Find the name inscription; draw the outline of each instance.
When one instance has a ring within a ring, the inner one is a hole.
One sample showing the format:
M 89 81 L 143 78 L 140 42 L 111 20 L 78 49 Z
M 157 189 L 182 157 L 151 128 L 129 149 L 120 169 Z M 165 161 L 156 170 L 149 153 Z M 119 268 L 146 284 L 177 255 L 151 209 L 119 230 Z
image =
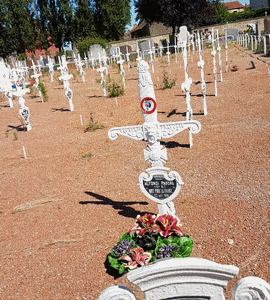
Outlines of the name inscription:
M 177 183 L 175 179 L 173 180 L 169 180 L 165 179 L 164 175 L 153 175 L 153 178 L 149 181 L 143 181 L 143 185 L 145 189 L 149 194 L 157 199 L 161 200 L 169 198 L 175 191 L 177 186 Z

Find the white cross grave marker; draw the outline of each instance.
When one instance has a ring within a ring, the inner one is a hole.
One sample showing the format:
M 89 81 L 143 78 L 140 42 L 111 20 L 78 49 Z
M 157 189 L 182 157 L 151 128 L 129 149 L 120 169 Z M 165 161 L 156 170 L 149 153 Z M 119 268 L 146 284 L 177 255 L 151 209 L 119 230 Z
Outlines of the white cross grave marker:
M 197 33 L 198 43 L 199 53 L 199 57 L 200 59 L 198 63 L 197 64 L 198 66 L 201 70 L 201 86 L 203 97 L 203 103 L 204 115 L 207 115 L 206 98 L 206 85 L 204 79 L 204 64 L 205 64 L 203 59 L 202 58 L 202 53 L 201 48 L 200 37 L 199 33 Z
M 190 90 L 192 83 L 192 78 L 189 78 L 188 75 L 187 54 L 187 48 L 188 34 L 187 27 L 185 26 L 180 26 L 180 31 L 178 36 L 179 44 L 182 50 L 182 54 L 184 63 L 185 81 L 182 83 L 181 87 L 182 91 L 186 93 L 186 103 L 187 107 L 186 118 L 187 121 L 191 121 L 193 117 L 193 112 L 191 107 L 190 98 Z M 189 131 L 189 143 L 191 148 L 193 144 L 192 139 L 192 133 L 193 132 Z
M 225 57 L 226 61 L 226 74 L 228 71 L 228 48 L 227 33 L 227 29 L 225 29 L 225 51 L 226 49 L 225 55 L 226 59 Z
M 22 87 L 17 87 L 17 90 L 14 92 L 13 93 L 14 96 L 19 97 L 19 103 L 21 107 L 19 111 L 20 116 L 22 117 L 26 124 L 27 131 L 31 130 L 32 128 L 29 119 L 30 115 L 30 111 L 28 107 L 25 106 L 25 100 L 23 97 L 26 93 L 30 93 L 30 91 L 27 87 L 27 89 L 20 88 Z
M 138 61 L 138 62 L 143 58 L 140 56 L 140 52 L 138 42 L 137 44 L 137 49 L 136 53 L 137 51 L 137 56 L 136 61 Z
M 150 60 L 152 67 L 152 71 L 154 74 L 154 66 L 153 53 L 155 52 L 152 51 L 150 39 L 149 41 L 149 52 L 148 52 L 150 55 Z
M 49 73 L 51 77 L 51 82 L 53 82 L 54 68 L 54 60 L 48 56 L 47 57 L 48 61 Z
M 81 77 L 82 75 L 83 83 L 85 82 L 83 67 L 84 64 L 81 60 L 80 54 L 78 52 L 78 56 L 77 63 L 78 69 L 80 73 Z
M 9 78 L 9 69 L 8 69 L 3 61 L 0 61 L 0 90 L 3 91 L 9 102 L 9 106 L 12 108 L 13 107 L 12 96 L 12 84 Z
M 151 163 L 151 167 L 144 172 L 140 174 L 138 184 L 142 192 L 150 199 L 154 201 L 158 204 L 159 215 L 168 214 L 175 216 L 175 212 L 174 205 L 172 201 L 179 193 L 183 183 L 179 174 L 172 170 L 168 175 L 169 168 L 162 166 L 166 163 L 167 157 L 166 148 L 162 148 L 160 141 L 163 138 L 170 138 L 188 128 L 194 133 L 198 133 L 202 127 L 198 121 L 183 121 L 167 123 L 159 123 L 157 120 L 157 110 L 154 90 L 148 63 L 142 60 L 137 64 L 138 76 L 138 80 L 140 104 L 144 121 L 143 125 L 132 126 L 111 128 L 108 133 L 109 139 L 115 140 L 121 135 L 137 140 L 144 140 L 148 141 L 147 149 L 144 152 L 145 160 Z
M 128 70 L 131 68 L 130 63 L 130 58 L 129 57 L 131 53 L 128 52 L 128 47 L 126 47 L 126 58 L 128 65 Z
M 41 89 L 39 85 L 39 77 L 43 75 L 41 73 L 37 73 L 38 68 L 39 69 L 35 64 L 33 60 L 32 61 L 32 66 L 31 68 L 33 69 L 34 73 L 35 74 L 31 75 L 32 76 L 30 77 L 35 79 L 35 83 L 32 85 L 36 87 L 39 93 L 40 97 L 43 103 L 43 97 L 41 91 Z
M 218 29 L 217 31 L 217 43 L 218 47 L 217 45 L 217 50 L 219 54 L 219 64 L 220 74 L 220 78 L 221 82 L 223 82 L 222 71 L 222 66 L 221 53 L 221 49 L 219 39 Z
M 70 88 L 69 79 L 73 78 L 73 76 L 72 74 L 68 74 L 68 68 L 65 56 L 64 54 L 62 57 L 63 58 L 59 58 L 60 66 L 58 69 L 60 69 L 62 74 L 59 78 L 59 80 L 62 80 L 64 84 L 65 91 L 65 95 L 69 101 L 70 109 L 70 111 L 74 111 L 74 106 L 72 100 L 73 96 L 73 92 Z
M 169 66 L 170 64 L 170 54 L 171 54 L 169 50 L 169 42 L 167 42 L 167 50 L 166 55 L 167 53 L 167 60 Z
M 123 65 L 124 61 L 121 57 L 120 55 L 120 60 L 116 61 L 118 62 L 116 63 L 120 65 L 120 74 L 122 78 L 124 89 L 125 87 L 125 72 L 123 68 Z
M 100 82 L 103 89 L 103 93 L 106 98 L 106 90 L 104 77 L 104 73 L 103 73 L 105 70 L 105 68 L 101 66 L 100 68 L 96 69 L 98 73 L 99 71 L 101 74 L 101 82 Z
M 216 63 L 215 54 L 216 56 L 215 43 L 214 30 L 212 27 L 212 49 L 211 54 L 213 57 L 213 71 L 214 75 L 215 87 L 215 96 L 217 96 L 217 74 Z

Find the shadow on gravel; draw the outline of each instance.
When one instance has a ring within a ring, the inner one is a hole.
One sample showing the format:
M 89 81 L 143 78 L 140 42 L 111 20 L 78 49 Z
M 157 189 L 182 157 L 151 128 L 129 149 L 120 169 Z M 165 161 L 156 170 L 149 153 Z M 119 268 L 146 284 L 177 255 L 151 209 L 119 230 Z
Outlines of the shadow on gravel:
M 104 96 L 100 96 L 95 95 L 91 96 L 86 96 L 89 98 L 102 98 Z
M 52 108 L 53 113 L 54 112 L 58 111 L 65 112 L 70 111 L 70 109 L 60 108 L 62 109 Z
M 128 206 L 131 205 L 137 204 L 144 205 L 148 205 L 148 203 L 144 201 L 143 202 L 133 201 L 126 202 L 120 201 L 114 201 L 108 198 L 101 195 L 87 191 L 84 193 L 101 201 L 80 201 L 79 204 L 84 205 L 88 204 L 105 205 L 110 205 L 116 210 L 120 210 L 118 214 L 129 218 L 136 219 L 136 218 L 138 214 L 143 215 L 150 212 L 144 212 L 138 211 L 131 207 Z
M 182 147 L 184 148 L 188 148 L 191 146 L 188 144 L 179 144 L 178 142 L 172 141 L 166 142 L 162 141 L 159 143 L 169 149 L 172 148 Z
M 114 280 L 119 278 L 123 276 L 124 275 L 125 275 L 125 273 L 123 274 L 119 274 L 117 270 L 111 267 L 108 257 L 107 255 L 104 265 L 106 269 L 106 273 L 114 277 Z
M 9 125 L 8 126 L 10 129 L 11 127 L 11 131 L 13 129 L 17 131 L 26 131 L 26 128 L 22 125 L 15 126 Z
M 173 115 L 180 115 L 185 116 L 186 114 L 186 112 L 182 113 L 179 112 L 178 114 L 176 111 L 176 109 L 173 109 L 167 116 L 167 118 L 171 117 Z

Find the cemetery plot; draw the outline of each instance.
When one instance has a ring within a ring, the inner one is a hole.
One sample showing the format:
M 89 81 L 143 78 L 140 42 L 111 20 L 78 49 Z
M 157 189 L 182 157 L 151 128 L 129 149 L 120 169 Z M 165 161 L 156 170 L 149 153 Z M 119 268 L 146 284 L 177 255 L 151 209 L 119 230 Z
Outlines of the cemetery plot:
M 137 126 L 143 123 L 140 105 L 136 66 L 138 62 L 130 61 L 131 68 L 127 71 L 127 62 L 123 64 L 126 86 L 124 95 L 116 98 L 104 97 L 100 83 L 101 75 L 89 65 L 85 72 L 85 84 L 74 64 L 68 64 L 69 73 L 75 76 L 69 80 L 73 93 L 74 111 L 70 111 L 69 103 L 64 92 L 63 83 L 59 81 L 60 71 L 55 70 L 52 83 L 50 73 L 46 73 L 38 78 L 45 83 L 49 101 L 42 103 L 35 88 L 24 96 L 26 105 L 31 111 L 30 119 L 32 130 L 23 132 L 18 113 L 20 107 L 17 96 L 12 98 L 14 108 L 10 107 L 8 100 L 1 92 L 0 99 L 0 219 L 1 224 L 0 259 L 0 298 L 18 300 L 25 299 L 97 299 L 103 289 L 114 284 L 128 286 L 140 300 L 144 297 L 139 289 L 130 284 L 125 277 L 114 277 L 107 267 L 106 258 L 108 252 L 133 223 L 137 215 L 147 213 L 158 214 L 157 203 L 147 198 L 136 184 L 141 173 L 151 166 L 144 159 L 145 141 L 137 141 L 121 136 L 113 142 L 108 139 L 108 130 L 113 127 Z M 192 53 L 192 45 L 188 58 L 188 76 L 192 78 L 191 97 L 193 120 L 199 121 L 203 127 L 200 133 L 194 136 L 193 147 L 189 149 L 189 135 L 187 130 L 168 139 L 161 139 L 160 143 L 167 151 L 168 161 L 166 166 L 180 174 L 184 183 L 179 194 L 173 201 L 184 231 L 188 233 L 194 241 L 192 256 L 205 258 L 222 264 L 233 264 L 240 268 L 239 276 L 232 281 L 225 292 L 226 299 L 231 299 L 231 287 L 243 276 L 258 276 L 270 282 L 268 259 L 269 247 L 268 217 L 269 167 L 269 83 L 268 67 L 261 61 L 251 57 L 243 47 L 228 45 L 228 73 L 223 60 L 223 83 L 218 82 L 218 97 L 214 96 L 214 81 L 211 49 L 203 48 L 204 78 L 206 84 L 207 112 L 205 117 L 202 103 L 201 74 L 197 64 L 199 60 L 198 52 Z M 155 73 L 151 73 L 156 99 L 157 118 L 160 123 L 186 121 L 186 93 L 181 91 L 181 84 L 185 81 L 182 54 L 179 52 L 177 64 L 172 53 L 169 67 L 166 54 L 154 61 Z M 176 79 L 176 85 L 169 89 L 162 89 L 162 72 L 165 67 L 170 80 Z M 122 78 L 117 67 L 108 64 L 108 72 L 115 81 L 122 83 Z M 250 69 L 250 60 L 255 60 L 256 68 Z M 239 68 L 236 72 L 230 71 L 234 64 Z M 89 128 L 101 128 L 94 131 L 86 131 L 87 124 Z M 225 58 L 225 49 L 221 46 L 222 58 Z M 27 153 L 24 159 L 23 145 Z M 19 206 L 26 209 L 16 211 Z

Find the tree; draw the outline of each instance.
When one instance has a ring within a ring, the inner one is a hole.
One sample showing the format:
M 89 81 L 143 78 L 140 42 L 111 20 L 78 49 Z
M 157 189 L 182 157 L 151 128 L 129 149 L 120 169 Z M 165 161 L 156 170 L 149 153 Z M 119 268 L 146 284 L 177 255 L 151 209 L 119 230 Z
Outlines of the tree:
M 95 0 L 94 16 L 96 25 L 96 29 L 98 33 L 101 37 L 106 39 L 110 41 L 117 40 L 123 38 L 125 31 L 126 25 L 130 23 L 131 19 L 130 10 L 130 0 Z
M 55 45 L 57 48 L 62 49 L 65 43 L 72 41 L 73 33 L 73 8 L 71 0 L 35 0 L 35 4 L 36 18 L 40 23 L 40 30 L 47 41 Z
M 212 20 L 214 24 L 226 23 L 229 19 L 230 16 L 229 15 L 228 8 L 222 3 L 219 2 L 221 1 L 213 1 L 212 5 L 211 3 L 211 7 L 213 14 L 213 20 Z
M 94 37 L 96 36 L 96 32 L 95 27 L 93 14 L 91 8 L 91 4 L 89 0 L 78 0 L 77 4 L 77 8 L 75 9 L 74 20 L 74 37 L 73 39 L 77 41 L 82 40 L 88 37 Z
M 165 26 L 173 28 L 173 35 L 175 34 L 176 28 L 185 25 L 190 29 L 201 25 L 207 24 L 212 14 L 212 12 L 209 1 L 205 0 L 135 0 L 135 10 L 139 19 L 144 20 L 150 23 L 156 22 L 163 23 Z

